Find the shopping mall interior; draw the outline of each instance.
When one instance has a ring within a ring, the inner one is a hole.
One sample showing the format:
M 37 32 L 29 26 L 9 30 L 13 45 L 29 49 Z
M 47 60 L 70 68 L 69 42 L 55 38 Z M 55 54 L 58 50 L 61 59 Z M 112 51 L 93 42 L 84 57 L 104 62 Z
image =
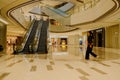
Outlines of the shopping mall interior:
M 120 80 L 120 0 L 0 0 L 0 80 Z M 86 59 L 86 55 L 88 48 L 90 38 L 88 36 L 88 32 L 92 32 L 92 51 L 98 56 L 94 57 L 91 55 L 89 55 L 89 59 Z

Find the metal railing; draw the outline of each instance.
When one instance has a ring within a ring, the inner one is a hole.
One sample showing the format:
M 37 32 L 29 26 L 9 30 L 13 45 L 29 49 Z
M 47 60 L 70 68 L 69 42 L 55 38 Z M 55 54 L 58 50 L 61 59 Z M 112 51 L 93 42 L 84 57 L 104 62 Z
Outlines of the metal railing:
M 93 0 L 88 2 L 87 2 L 80 5 L 78 5 L 72 9 L 70 13 L 73 14 L 83 11 L 84 11 L 93 7 L 101 0 Z

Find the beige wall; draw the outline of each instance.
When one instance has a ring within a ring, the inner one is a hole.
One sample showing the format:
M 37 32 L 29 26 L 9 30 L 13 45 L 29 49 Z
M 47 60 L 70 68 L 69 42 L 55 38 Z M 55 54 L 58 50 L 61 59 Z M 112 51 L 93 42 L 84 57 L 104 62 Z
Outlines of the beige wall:
M 80 52 L 80 50 L 78 50 L 79 45 L 79 41 L 80 35 L 76 34 L 77 35 L 69 35 L 68 38 L 68 51 L 70 54 L 74 54 L 74 55 L 78 56 Z
M 69 35 L 68 38 L 68 45 L 74 45 L 78 46 L 79 45 L 79 41 L 80 35 L 76 34 L 77 35 Z
M 105 34 L 105 47 L 110 48 L 116 48 L 116 49 L 120 48 L 120 25 L 118 24 L 119 25 L 115 25 L 108 27 L 106 27 Z
M 120 23 L 119 25 L 119 50 L 120 48 Z

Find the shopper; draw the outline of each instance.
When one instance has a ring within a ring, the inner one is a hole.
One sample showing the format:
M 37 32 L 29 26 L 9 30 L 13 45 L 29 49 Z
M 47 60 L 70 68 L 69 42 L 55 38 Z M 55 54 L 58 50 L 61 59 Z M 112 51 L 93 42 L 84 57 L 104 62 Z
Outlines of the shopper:
M 98 57 L 93 51 L 92 53 L 93 45 L 93 34 L 90 30 L 87 34 L 87 48 L 85 58 L 86 60 L 90 60 L 89 59 L 90 54 L 96 58 Z

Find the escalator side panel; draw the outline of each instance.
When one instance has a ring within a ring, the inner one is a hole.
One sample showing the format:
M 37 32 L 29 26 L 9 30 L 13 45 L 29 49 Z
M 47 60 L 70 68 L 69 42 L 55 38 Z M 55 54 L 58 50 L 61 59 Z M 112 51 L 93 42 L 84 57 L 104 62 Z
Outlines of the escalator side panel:
M 49 20 L 46 21 L 43 21 L 42 27 L 41 28 L 41 32 L 39 42 L 37 52 L 40 53 L 44 53 L 42 54 L 47 53 L 47 32 L 49 24 Z
M 35 36 L 36 31 L 38 23 L 38 21 L 35 21 L 35 22 L 30 33 L 30 35 L 29 35 L 25 45 L 22 51 L 24 53 L 29 52 L 29 50 L 31 43 L 33 43 Z
M 39 42 L 41 32 L 42 22 L 43 24 L 43 19 L 41 19 L 38 24 L 38 28 L 37 28 L 35 37 L 34 42 L 34 52 L 37 52 L 37 50 Z

